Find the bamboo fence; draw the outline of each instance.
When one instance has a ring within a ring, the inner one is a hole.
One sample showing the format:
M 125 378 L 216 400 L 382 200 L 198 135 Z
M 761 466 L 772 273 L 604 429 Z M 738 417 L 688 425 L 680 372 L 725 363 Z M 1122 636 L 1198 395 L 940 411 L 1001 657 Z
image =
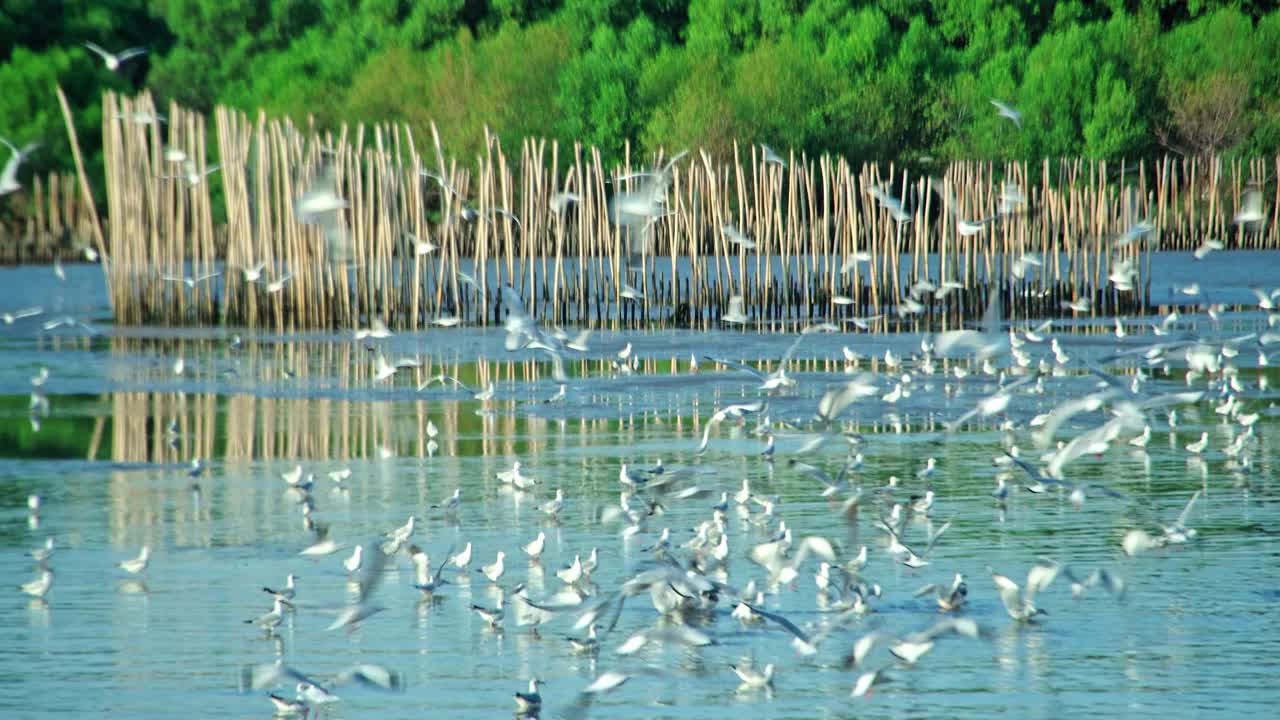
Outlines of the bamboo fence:
M 1188 251 L 1214 240 L 1225 248 L 1275 248 L 1280 240 L 1275 183 L 1280 158 L 1208 162 L 1169 157 L 1129 164 L 1077 159 L 1031 163 L 956 162 L 922 176 L 891 164 L 852 166 L 841 158 L 792 153 L 783 163 L 767 161 L 760 147 L 735 145 L 732 157 L 716 159 L 699 152 L 606 166 L 595 149 L 527 138 L 511 158 L 494 136 L 479 157 L 447 157 L 434 130 L 425 142 L 404 125 L 362 125 L 328 133 L 219 106 L 208 129 L 205 117 L 171 104 L 162 123 L 149 95 L 128 98 L 109 93 L 104 97 L 108 283 L 118 323 L 226 324 L 284 331 L 365 327 L 377 318 L 396 330 L 501 322 L 501 286 L 511 284 L 534 315 L 547 323 L 619 327 L 718 327 L 732 296 L 743 296 L 749 327 L 769 328 L 874 316 L 874 329 L 980 317 L 992 292 L 1000 292 L 1007 317 L 1053 316 L 1087 300 L 1092 313 L 1144 312 L 1149 300 L 1151 251 Z M 643 225 L 619 225 L 610 218 L 610 198 L 654 183 L 643 171 L 670 163 L 659 213 Z M 319 225 L 299 214 L 299 198 L 326 186 L 344 204 Z M 1263 187 L 1267 220 L 1248 226 L 1232 223 L 1248 187 Z M 1026 201 L 970 234 L 956 220 L 997 217 L 1006 183 L 1016 186 Z M 898 223 L 869 191 L 874 186 L 901 200 L 913 218 Z M 1119 289 L 1108 277 L 1123 267 L 1132 275 L 1132 290 Z M 734 244 L 722 227 L 731 224 L 755 245 Z M 1126 241 L 1120 238 L 1141 221 L 1152 231 Z M 953 292 L 930 291 L 947 281 Z

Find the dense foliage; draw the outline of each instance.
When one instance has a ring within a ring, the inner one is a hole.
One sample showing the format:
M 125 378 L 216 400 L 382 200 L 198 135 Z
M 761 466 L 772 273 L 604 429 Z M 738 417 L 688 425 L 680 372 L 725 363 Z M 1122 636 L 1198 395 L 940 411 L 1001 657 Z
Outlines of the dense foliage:
M 0 134 L 18 143 L 43 142 L 32 164 L 41 169 L 70 166 L 65 135 L 53 93 L 55 82 L 67 89 L 92 171 L 99 166 L 100 91 L 151 88 L 159 98 L 206 110 L 220 103 L 332 125 L 353 120 L 408 121 L 421 138 L 434 119 L 450 149 L 468 155 L 482 151 L 485 125 L 509 141 L 530 135 L 582 141 L 617 159 L 629 140 L 634 150 L 695 146 L 726 152 L 734 139 L 863 159 L 977 158 L 1065 156 L 1126 157 L 1169 151 L 1186 154 L 1276 152 L 1280 141 L 1280 13 L 1262 0 L 1105 0 L 875 0 L 235 0 L 6 0 L 0 7 Z M 112 50 L 144 45 L 150 52 L 113 72 L 81 45 L 88 40 Z M 1001 99 L 1022 111 L 1022 130 L 996 113 L 990 99 Z

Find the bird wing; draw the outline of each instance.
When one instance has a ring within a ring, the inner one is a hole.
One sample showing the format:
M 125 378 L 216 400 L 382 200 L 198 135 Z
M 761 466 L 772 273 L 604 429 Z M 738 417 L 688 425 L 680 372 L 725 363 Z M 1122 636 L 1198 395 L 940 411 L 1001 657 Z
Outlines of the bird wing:
M 743 601 L 743 605 L 762 617 L 778 624 L 803 642 L 808 643 L 810 638 L 806 633 L 788 619 L 781 615 L 761 609 Z
M 1021 611 L 1022 605 L 1019 586 L 1007 577 L 992 571 L 991 576 L 999 592 L 1002 602 L 1010 613 L 1013 614 Z
M 1177 522 L 1177 527 L 1185 527 L 1188 518 L 1195 504 L 1202 494 L 1202 490 L 1197 490 L 1190 499 L 1178 517 Z
M 1026 591 L 1028 599 L 1048 587 L 1063 569 L 1062 565 L 1048 558 L 1041 558 L 1028 571 Z
M 789 363 L 796 350 L 805 337 L 806 336 L 802 333 L 794 340 L 783 355 L 779 363 L 779 368 L 780 370 L 786 367 Z
M 768 377 L 757 369 L 736 361 L 703 355 L 704 359 L 718 364 L 727 366 L 750 374 L 763 381 Z
M 148 50 L 142 47 L 134 47 L 123 51 L 116 56 L 118 61 L 122 62 L 135 57 L 146 54 Z
M 90 42 L 86 42 L 82 45 L 97 54 L 105 61 L 108 61 L 110 57 L 112 57 L 111 53 L 110 53 L 94 43 Z
M 298 681 L 307 683 L 323 689 L 322 685 L 280 660 L 272 663 L 265 663 L 254 665 L 246 665 L 241 668 L 240 691 L 244 693 L 278 685 L 282 678 L 291 678 Z
M 365 545 L 371 550 L 365 554 L 365 558 L 361 568 L 361 573 L 356 581 L 359 587 L 358 596 L 358 603 L 364 603 L 369 599 L 383 578 L 385 568 L 389 559 L 386 553 L 380 551 L 380 539 L 376 538 Z
M 339 685 L 354 682 L 369 688 L 403 692 L 405 685 L 403 674 L 378 664 L 370 663 L 361 663 L 344 670 L 334 678 L 333 685 Z

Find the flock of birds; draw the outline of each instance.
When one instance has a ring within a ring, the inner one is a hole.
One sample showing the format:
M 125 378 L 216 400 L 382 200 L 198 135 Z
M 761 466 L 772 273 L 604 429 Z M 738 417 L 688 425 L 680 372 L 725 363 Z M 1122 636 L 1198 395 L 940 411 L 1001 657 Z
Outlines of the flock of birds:
M 487 632 L 500 633 L 513 626 L 540 639 L 543 626 L 570 627 L 567 645 L 612 667 L 560 701 L 556 716 L 580 717 L 610 692 L 629 681 L 656 682 L 676 669 L 642 659 L 670 647 L 693 653 L 720 643 L 729 623 L 749 633 L 785 632 L 798 660 L 850 672 L 850 695 L 863 698 L 896 675 L 909 672 L 944 643 L 990 641 L 994 619 L 969 613 L 971 596 L 996 595 L 1013 624 L 1043 622 L 1040 597 L 1061 578 L 1076 598 L 1097 587 L 1122 598 L 1128 580 L 1113 569 L 1076 567 L 1047 557 L 1033 558 L 1023 581 L 991 567 L 986 584 L 956 572 L 950 582 L 925 584 L 914 594 L 937 613 L 912 630 L 891 631 L 867 622 L 885 594 L 874 576 L 895 564 L 916 570 L 931 566 L 955 519 L 935 522 L 948 503 L 935 484 L 944 471 L 930 456 L 911 477 L 878 479 L 861 452 L 869 440 L 846 426 L 852 411 L 867 402 L 889 409 L 938 382 L 955 415 L 946 430 L 953 433 L 976 418 L 998 425 L 992 504 L 1001 509 L 1017 494 L 1057 496 L 1080 510 L 1093 498 L 1136 504 L 1137 500 L 1103 482 L 1072 478 L 1078 460 L 1125 451 L 1144 452 L 1156 426 L 1176 430 L 1180 411 L 1199 406 L 1220 417 L 1232 442 L 1212 449 L 1207 431 L 1181 451 L 1192 457 L 1218 451 L 1239 483 L 1249 482 L 1260 441 L 1253 428 L 1266 407 L 1266 374 L 1259 372 L 1253 385 L 1235 361 L 1242 355 L 1264 369 L 1269 347 L 1278 341 L 1280 291 L 1258 291 L 1264 327 L 1250 334 L 1205 340 L 1170 316 L 1151 324 L 1148 339 L 1130 338 L 1118 323 L 1114 351 L 1095 362 L 1068 354 L 1049 322 L 1021 328 L 1000 320 L 996 303 L 980 327 L 926 336 L 910 357 L 884 351 L 880 373 L 863 370 L 870 360 L 845 346 L 843 373 L 816 377 L 798 374 L 790 365 L 809 333 L 798 334 L 772 371 L 715 357 L 690 358 L 690 372 L 713 366 L 757 380 L 758 398 L 725 405 L 707 417 L 693 463 L 682 467 L 619 465 L 615 502 L 593 510 L 597 523 L 617 529 L 621 542 L 642 542 L 641 557 L 607 588 L 595 581 L 612 548 L 583 548 L 553 573 L 560 587 L 536 595 L 514 576 L 524 567 L 540 572 L 549 538 L 542 530 L 526 542 L 498 551 L 487 564 L 469 543 L 428 556 L 417 511 L 402 525 L 349 549 L 320 517 L 322 483 L 341 493 L 353 477 L 350 468 L 318 472 L 299 465 L 281 477 L 310 538 L 300 542 L 299 559 L 338 563 L 349 580 L 349 601 L 337 608 L 307 601 L 294 573 L 269 594 L 271 609 L 244 621 L 271 637 L 293 615 L 332 614 L 331 631 L 380 622 L 379 588 L 394 566 L 407 565 L 423 598 L 441 602 L 462 585 L 484 585 L 496 602 L 469 604 Z M 732 488 L 709 487 L 716 428 L 735 422 L 759 440 L 758 460 L 814 482 L 813 493 L 831 507 L 830 526 L 848 532 L 798 536 L 785 520 L 783 498 L 761 492 L 746 478 Z M 402 672 L 366 661 L 321 679 L 278 658 L 242 668 L 240 687 L 245 692 L 265 690 L 277 716 L 309 716 L 339 701 L 338 687 L 355 684 L 390 692 L 407 689 Z M 505 349 L 546 353 L 564 384 L 561 354 L 586 350 L 586 339 L 543 328 L 507 288 Z M 1114 546 L 1129 557 L 1197 540 L 1192 514 L 1203 491 L 1195 490 L 1176 519 L 1146 513 L 1147 521 L 1125 529 Z M 539 476 L 517 461 L 494 478 L 511 495 L 531 499 L 549 527 L 577 501 L 551 478 Z M 772 692 L 781 665 L 745 659 L 730 666 L 742 692 Z M 31 554 L 39 571 L 20 591 L 44 603 L 53 589 L 53 536 Z M 817 619 L 802 622 L 776 609 L 802 580 L 816 586 Z M 542 678 L 534 677 L 511 697 L 517 715 L 536 718 L 543 708 Z M 457 521 L 473 491 L 461 485 L 422 514 Z M 619 384 L 638 370 L 631 341 L 611 366 Z M 1046 408 L 1056 380 L 1097 383 Z M 151 552 L 144 546 L 138 557 L 118 563 L 121 573 L 144 576 Z M 391 334 L 379 325 L 355 333 L 355 342 L 372 343 Z M 210 466 L 196 458 L 188 471 L 196 493 Z M 666 517 L 696 517 L 692 527 L 665 526 Z M 42 501 L 33 495 L 28 502 L 33 526 L 37 527 Z M 461 383 L 443 374 L 424 382 L 457 388 Z M 395 370 L 374 376 L 374 382 L 394 382 Z M 858 542 L 867 525 L 880 541 Z M 985 388 L 984 396 L 970 400 L 965 388 Z M 1131 365 L 1128 380 L 1107 370 Z M 48 371 L 32 379 L 33 385 L 48 382 Z
M 1070 355 L 1049 322 L 1019 329 L 1000 319 L 996 300 L 981 326 L 926 337 L 910 358 L 884 351 L 881 374 L 861 369 L 867 358 L 845 347 L 843 374 L 803 378 L 790 367 L 808 332 L 799 334 L 771 370 L 716 357 L 690 357 L 690 372 L 708 365 L 755 378 L 759 397 L 720 407 L 707 417 L 694 464 L 678 467 L 619 464 L 614 502 L 594 511 L 599 524 L 617 528 L 621 542 L 644 541 L 640 559 L 607 588 L 596 582 L 612 548 L 583 548 L 555 572 L 556 590 L 536 595 L 513 575 L 541 568 L 549 541 L 545 530 L 482 561 L 470 543 L 428 555 L 416 510 L 404 523 L 349 549 L 320 517 L 322 483 L 342 492 L 353 475 L 349 468 L 314 473 L 299 465 L 280 479 L 296 505 L 307 535 L 298 558 L 336 565 L 348 579 L 349 601 L 336 609 L 309 602 L 294 573 L 278 588 L 265 588 L 271 609 L 244 621 L 271 639 L 293 615 L 333 614 L 328 630 L 349 630 L 380 619 L 379 589 L 393 567 L 406 563 L 424 600 L 445 600 L 461 585 L 486 585 L 496 602 L 469 604 L 487 632 L 520 631 L 540 638 L 545 626 L 568 628 L 567 646 L 610 667 L 581 688 L 559 697 L 557 715 L 575 719 L 626 682 L 659 682 L 675 668 L 643 659 L 671 647 L 694 653 L 718 644 L 732 625 L 748 633 L 785 633 L 798 660 L 849 674 L 849 693 L 858 698 L 919 665 L 944 642 L 989 642 L 996 619 L 970 614 L 970 595 L 994 594 L 1013 624 L 1044 622 L 1040 598 L 1060 578 L 1077 598 L 1095 587 L 1122 598 L 1128 580 L 1108 567 L 1080 568 L 1045 557 L 1033 559 L 1022 583 L 992 567 L 983 583 L 956 572 L 948 583 L 926 583 L 913 594 L 931 610 L 915 629 L 891 631 L 866 623 L 885 594 L 874 576 L 897 563 L 914 570 L 930 566 L 955 519 L 936 522 L 948 503 L 934 483 L 944 471 L 931 456 L 911 478 L 878 478 L 860 451 L 869 441 L 845 423 L 854 408 L 869 402 L 888 409 L 937 380 L 955 415 L 946 430 L 953 433 L 977 418 L 1000 427 L 991 502 L 1001 509 L 1017 494 L 1058 494 L 1079 510 L 1093 497 L 1124 503 L 1136 500 L 1102 482 L 1071 477 L 1078 460 L 1125 451 L 1144 452 L 1156 426 L 1176 430 L 1179 410 L 1201 406 L 1220 418 L 1233 439 L 1218 450 L 1239 483 L 1257 472 L 1255 424 L 1266 408 L 1265 373 L 1250 386 L 1235 359 L 1255 353 L 1259 369 L 1268 365 L 1268 348 L 1280 339 L 1280 291 L 1256 290 L 1266 324 L 1256 332 L 1211 341 L 1186 330 L 1177 311 L 1151 325 L 1151 342 L 1124 341 L 1131 330 L 1117 320 L 1115 352 L 1093 362 Z M 814 482 L 813 493 L 832 508 L 830 526 L 846 532 L 798 536 L 783 517 L 786 503 L 743 480 L 730 489 L 704 486 L 715 465 L 707 459 L 717 427 L 737 423 L 760 440 L 759 460 Z M 278 658 L 241 668 L 239 688 L 246 693 L 265 690 L 276 715 L 308 717 L 338 702 L 344 684 L 402 693 L 408 684 L 400 671 L 372 662 L 360 662 L 326 678 L 307 673 Z M 552 402 L 566 402 L 565 355 L 589 352 L 587 332 L 574 336 L 540 326 L 511 288 L 503 288 L 506 350 L 545 353 L 560 390 Z M 1192 514 L 1203 491 L 1196 489 L 1177 518 L 1156 517 L 1123 530 L 1115 550 L 1130 557 L 1197 540 Z M 639 189 L 615 192 L 609 208 L 616 223 L 642 229 L 666 212 L 662 199 L 675 157 L 662 168 L 641 174 Z M 551 526 L 580 499 L 516 461 L 495 478 L 514 497 L 539 497 L 538 514 Z M 337 242 L 335 214 L 347 205 L 324 176 L 295 205 L 300 221 L 321 226 Z M 53 601 L 55 539 L 30 552 L 37 574 L 18 589 L 40 603 Z M 758 665 L 748 658 L 730 666 L 740 692 L 773 692 L 781 661 Z M 775 608 L 802 580 L 816 586 L 816 620 L 801 622 Z M 531 677 L 511 694 L 516 715 L 537 718 L 543 711 L 542 677 Z M 1017 188 L 1007 187 L 995 217 L 955 220 L 962 234 L 975 234 L 1026 201 Z M 1096 387 L 1045 407 L 1046 387 L 1062 376 L 1096 380 Z M 472 491 L 460 486 L 423 514 L 457 521 Z M 13 153 L 0 176 L 0 195 L 18 189 L 17 171 L 36 146 L 17 147 L 4 140 Z M 419 367 L 414 358 L 390 361 L 375 349 L 374 382 L 393 383 L 400 371 Z M 217 167 L 199 169 L 179 150 L 165 157 L 182 168 L 174 177 L 194 184 Z M 87 43 L 111 72 L 146 52 L 139 47 L 115 54 Z M 149 546 L 119 564 L 118 572 L 142 579 L 151 563 Z M 877 202 L 902 224 L 914 215 L 882 188 L 870 189 Z M 611 364 L 620 384 L 637 369 L 630 341 Z M 48 412 L 47 371 L 32 379 L 32 413 Z M 1262 222 L 1261 194 L 1250 190 L 1236 222 Z M 392 335 L 377 321 L 354 331 L 354 341 L 370 343 Z M 913 287 L 912 300 L 957 289 L 945 282 Z M 735 297 L 723 319 L 729 325 L 746 321 L 742 297 Z M 1204 432 L 1181 451 L 1196 457 L 1212 450 Z M 195 492 L 210 467 L 198 457 L 188 471 Z M 464 387 L 457 379 L 439 374 L 418 387 Z M 753 246 L 747 234 L 728 224 L 723 233 L 738 246 Z M 30 527 L 40 527 L 41 498 L 28 499 Z M 247 282 L 264 282 L 265 264 L 241 269 Z M 999 113 L 1021 128 L 1019 111 L 992 99 Z M 1139 220 L 1120 239 L 1136 240 L 1152 228 Z M 1024 256 L 1007 271 L 1016 278 L 1038 259 Z M 4 314 L 7 324 L 42 313 L 31 308 Z M 194 287 L 217 274 L 164 279 Z M 693 526 L 671 529 L 664 517 L 696 517 Z M 410 237 L 414 254 L 430 254 L 436 247 Z M 468 392 L 483 402 L 493 397 L 493 385 Z M 286 272 L 266 285 L 277 293 L 290 278 Z M 1108 371 L 1114 365 L 1132 369 L 1128 381 Z M 975 385 L 987 391 L 972 402 L 963 390 Z M 565 193 L 551 201 L 563 208 L 578 199 Z M 45 330 L 79 322 L 69 318 L 45 323 Z M 865 525 L 880 541 L 858 542 Z M 765 146 L 765 162 L 787 162 Z M 1216 307 L 1204 308 L 1216 324 Z

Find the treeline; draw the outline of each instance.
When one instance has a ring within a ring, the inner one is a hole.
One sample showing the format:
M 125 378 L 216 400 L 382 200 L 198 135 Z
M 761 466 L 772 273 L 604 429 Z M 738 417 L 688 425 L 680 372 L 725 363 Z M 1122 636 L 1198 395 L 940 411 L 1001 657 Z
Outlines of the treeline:
M 701 146 L 722 153 L 736 140 L 865 160 L 930 160 L 1076 156 L 1130 158 L 1155 154 L 1274 153 L 1280 146 L 1280 17 L 1273 2 L 1198 0 L 1066 0 L 811 0 L 6 0 L 0 7 L 0 134 L 16 143 L 43 142 L 26 172 L 70 167 L 65 133 L 52 88 L 59 82 L 71 97 L 92 176 L 100 178 L 100 91 L 150 89 L 160 98 L 207 111 L 220 102 L 333 127 L 343 122 L 402 121 L 421 133 L 435 120 L 449 149 L 465 158 L 482 151 L 486 124 L 509 143 L 529 134 L 598 146 L 608 159 L 618 159 L 629 140 L 634 151 Z M 138 45 L 149 50 L 111 72 L 85 41 L 115 51 Z M 999 99 L 1021 111 L 1021 129 L 997 113 L 989 100 Z

